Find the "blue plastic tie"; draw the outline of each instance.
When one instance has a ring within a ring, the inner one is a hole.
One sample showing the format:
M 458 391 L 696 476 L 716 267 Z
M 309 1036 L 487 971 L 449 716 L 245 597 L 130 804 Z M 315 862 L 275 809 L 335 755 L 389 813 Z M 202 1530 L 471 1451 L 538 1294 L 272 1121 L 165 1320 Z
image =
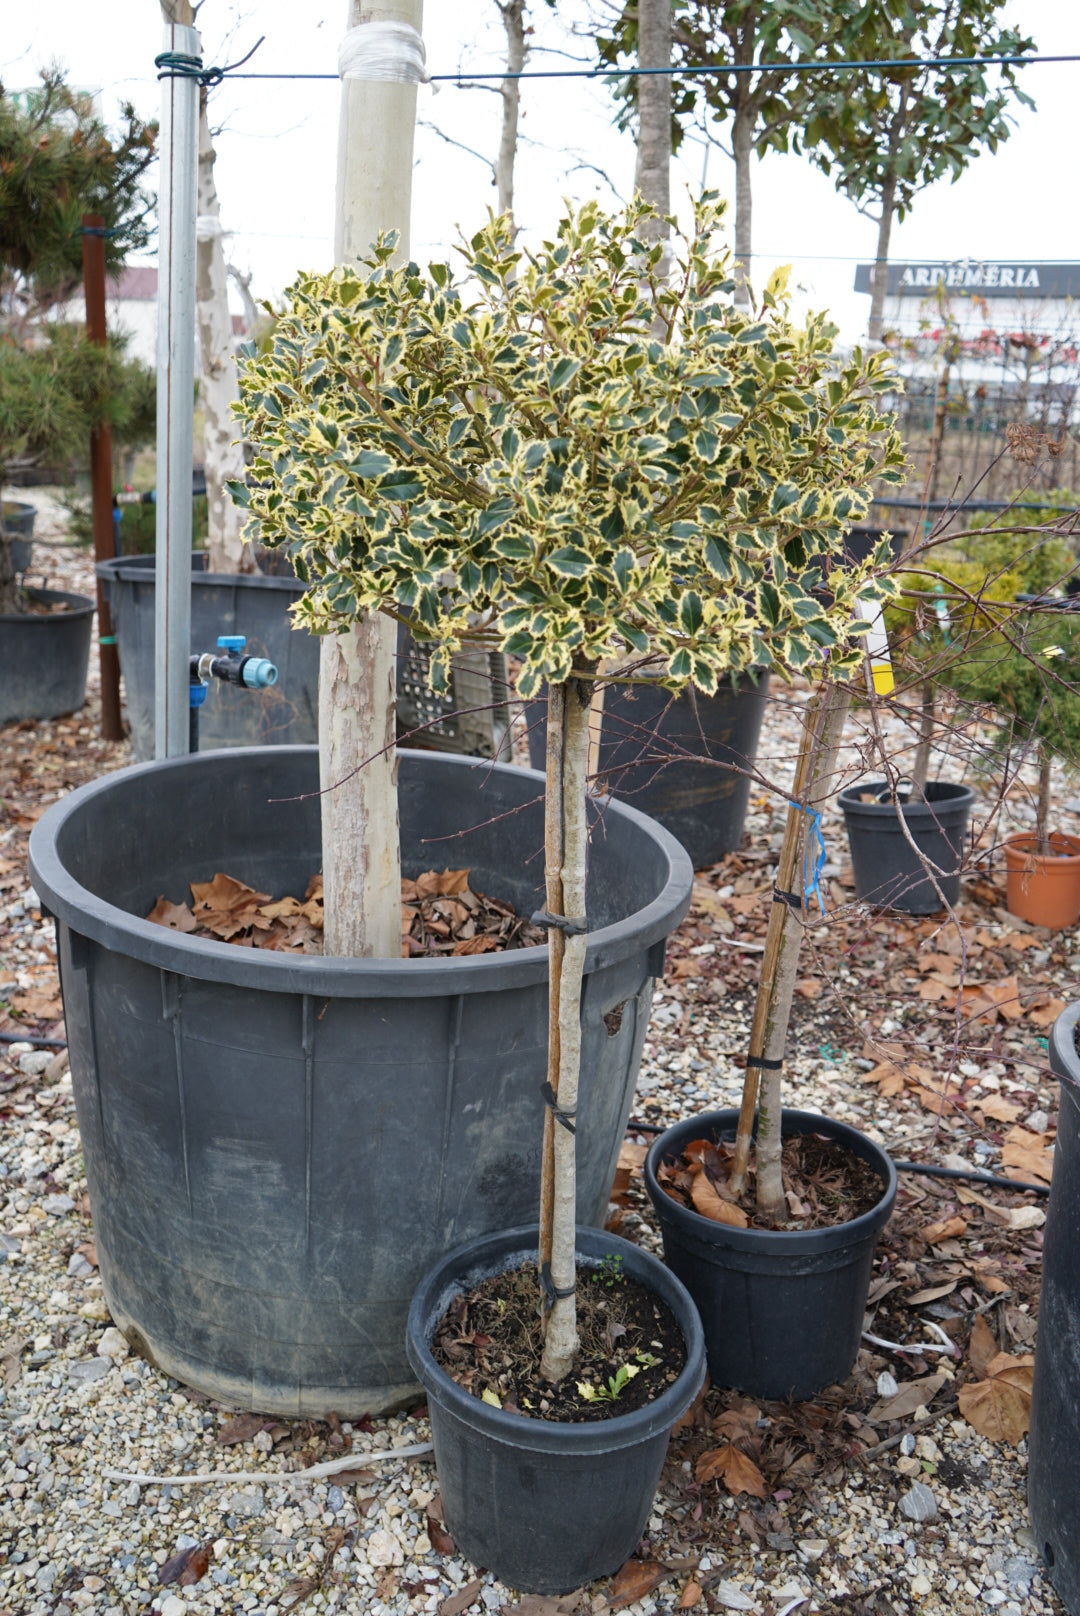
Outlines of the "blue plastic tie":
M 825 905 L 820 886 L 820 879 L 827 858 L 821 823 L 821 811 L 788 798 L 788 805 L 811 820 L 803 855 L 803 882 L 804 904 L 808 897 L 817 897 L 821 914 L 825 915 Z M 808 880 L 807 863 L 811 845 L 816 840 L 813 866 Z

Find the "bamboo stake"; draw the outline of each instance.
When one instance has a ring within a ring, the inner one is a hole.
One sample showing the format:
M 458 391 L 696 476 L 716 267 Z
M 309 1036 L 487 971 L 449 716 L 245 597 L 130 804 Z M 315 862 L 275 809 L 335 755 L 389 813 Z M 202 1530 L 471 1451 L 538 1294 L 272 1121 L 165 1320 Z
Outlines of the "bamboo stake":
M 762 1155 L 779 1137 L 779 1070 L 762 1073 L 761 1062 L 783 1061 L 803 927 L 801 907 L 796 906 L 803 895 L 803 853 L 808 815 L 790 804 L 775 882 L 776 891 L 789 893 L 796 902 L 773 901 L 752 1025 L 733 1168 L 728 1187 L 735 1196 L 743 1191 L 752 1143 L 755 1114 L 759 1108 L 759 1198 L 761 1193 Z M 832 684 L 814 695 L 808 705 L 791 802 L 817 808 L 828 798 L 850 697 L 848 688 Z M 776 1126 L 772 1126 L 772 1109 L 776 1109 Z
M 565 739 L 566 685 L 549 684 L 546 741 L 545 850 L 546 908 L 551 915 L 564 915 L 562 875 L 563 855 L 563 787 L 562 764 Z M 558 1096 L 560 1056 L 560 990 L 564 945 L 564 933 L 553 927 L 548 930 L 549 972 L 549 999 L 547 1079 L 554 1093 Z M 538 1264 L 540 1271 L 551 1262 L 554 1170 L 554 1129 L 556 1125 L 550 1110 L 546 1110 L 543 1133 L 539 1221 L 540 1227 Z

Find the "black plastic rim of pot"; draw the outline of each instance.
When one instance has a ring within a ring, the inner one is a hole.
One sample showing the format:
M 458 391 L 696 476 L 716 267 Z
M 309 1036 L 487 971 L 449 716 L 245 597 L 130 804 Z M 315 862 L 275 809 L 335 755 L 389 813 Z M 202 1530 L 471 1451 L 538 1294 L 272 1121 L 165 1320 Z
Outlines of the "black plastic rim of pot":
M 589 1423 L 552 1422 L 502 1410 L 463 1389 L 435 1362 L 429 1344 L 453 1297 L 484 1279 L 536 1261 L 538 1232 L 535 1225 L 478 1239 L 460 1246 L 429 1270 L 412 1298 L 405 1345 L 411 1367 L 425 1388 L 446 1521 L 460 1552 L 475 1563 L 488 1566 L 508 1585 L 529 1592 L 557 1595 L 614 1572 L 635 1552 L 651 1511 L 674 1423 L 687 1411 L 705 1382 L 704 1334 L 693 1301 L 676 1277 L 653 1255 L 603 1230 L 577 1229 L 578 1263 L 596 1267 L 606 1258 L 619 1257 L 623 1273 L 669 1305 L 684 1339 L 687 1361 L 675 1381 L 650 1404 Z
M 666 1260 L 680 1276 L 701 1310 L 713 1383 L 769 1398 L 809 1397 L 848 1375 L 857 1355 L 876 1239 L 892 1213 L 897 1184 L 896 1169 L 884 1149 L 850 1126 L 810 1112 L 783 1110 L 783 1134 L 823 1132 L 873 1166 L 882 1180 L 882 1194 L 875 1206 L 855 1219 L 828 1228 L 795 1230 L 740 1229 L 710 1220 L 669 1196 L 659 1183 L 656 1170 L 663 1159 L 677 1157 L 689 1139 L 733 1137 L 739 1114 L 735 1108 L 687 1118 L 656 1138 L 644 1163 L 645 1184 L 660 1223 Z M 811 1319 L 823 1326 L 816 1340 L 809 1329 L 792 1337 L 794 1297 L 804 1313 L 812 1301 Z M 821 1298 L 809 1297 L 798 1287 L 815 1285 Z M 732 1306 L 746 1315 L 741 1321 L 725 1316 Z
M 289 593 L 298 598 L 306 592 L 307 586 L 295 577 L 257 573 L 244 574 L 206 571 L 207 552 L 199 550 L 192 553 L 191 583 L 193 588 L 201 587 L 218 588 L 233 583 L 255 588 Z M 95 574 L 106 583 L 114 579 L 126 582 L 148 582 L 155 574 L 155 556 L 151 554 L 113 558 L 95 563 Z
M 955 816 L 960 808 L 969 813 L 976 799 L 976 794 L 971 786 L 945 781 L 934 781 L 927 784 L 927 801 L 911 800 L 901 803 L 905 819 L 916 823 L 925 822 L 932 826 L 943 817 L 939 810 L 944 808 L 949 816 Z M 888 781 L 878 780 L 857 783 L 841 792 L 837 799 L 846 816 L 850 809 L 859 816 L 871 818 L 886 818 L 896 823 L 896 804 L 891 800 L 869 802 L 860 800 L 860 794 L 872 792 L 876 794 L 889 790 Z
M 0 613 L 0 624 L 39 625 L 46 627 L 59 622 L 65 624 L 90 617 L 96 609 L 96 603 L 90 598 L 70 592 L 28 587 L 25 592 L 32 599 L 47 603 L 61 602 L 68 606 L 68 610 L 62 613 Z
M 188 977 L 255 989 L 340 997 L 417 997 L 527 985 L 546 978 L 549 958 L 544 944 L 497 954 L 392 961 L 314 956 L 289 957 L 274 951 L 249 949 L 207 938 L 185 936 L 123 910 L 91 893 L 68 872 L 58 845 L 66 825 L 93 796 L 133 784 L 150 771 L 175 770 L 180 793 L 187 771 L 219 769 L 256 751 L 271 767 L 274 756 L 318 755 L 315 747 L 268 747 L 256 749 L 234 748 L 140 764 L 116 771 L 75 790 L 50 807 L 33 828 L 28 856 L 34 888 L 50 911 L 72 929 L 111 950 L 134 953 L 142 962 Z M 653 820 L 620 802 L 607 800 L 602 812 L 630 819 L 659 843 L 668 861 L 667 878 L 658 896 L 642 910 L 588 935 L 585 970 L 602 969 L 665 939 L 685 917 L 690 901 L 694 873 L 688 856 L 678 842 Z M 542 798 L 545 777 L 535 771 L 445 754 L 409 751 L 409 767 L 493 770 L 534 781 Z
M 1073 1616 L 1080 1612 L 1080 1417 L 1077 1406 L 1075 1345 L 1080 1327 L 1080 1264 L 1076 1242 L 1078 1191 L 1080 1187 L 1080 1056 L 1074 1043 L 1080 1016 L 1080 1001 L 1069 1005 L 1056 1019 L 1049 1038 L 1049 1065 L 1062 1086 L 1059 1128 L 1043 1244 L 1043 1269 L 1028 1448 L 1028 1503 L 1036 1545 L 1057 1593 Z
M 37 507 L 31 503 L 20 501 L 3 501 L 3 510 L 0 514 L 0 519 L 9 537 L 26 540 L 32 538 L 34 525 L 37 513 Z

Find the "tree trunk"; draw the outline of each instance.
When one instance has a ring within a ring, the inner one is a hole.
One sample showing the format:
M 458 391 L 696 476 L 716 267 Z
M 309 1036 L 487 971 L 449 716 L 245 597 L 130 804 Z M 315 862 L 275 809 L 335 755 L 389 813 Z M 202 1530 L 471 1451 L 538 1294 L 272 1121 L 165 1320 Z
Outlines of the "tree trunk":
M 343 635 L 325 637 L 321 646 L 319 731 L 324 867 L 325 948 L 333 955 L 400 958 L 400 852 L 394 753 L 396 624 L 381 614 L 371 614 Z M 350 79 L 342 82 L 339 134 L 335 254 L 337 263 L 355 263 L 383 230 L 398 230 L 396 262 L 408 261 L 416 84 Z M 348 26 L 386 20 L 422 28 L 422 0 L 349 0 Z
M 931 748 L 935 729 L 936 713 L 935 691 L 932 681 L 926 680 L 921 687 L 921 699 L 919 735 L 911 777 L 913 785 L 913 795 L 925 801 L 925 795 L 931 757 Z
M 576 1135 L 556 1119 L 553 1129 L 554 1163 L 550 1234 L 550 1278 L 556 1293 L 548 1315 L 541 1372 L 550 1383 L 558 1383 L 570 1372 L 577 1352 L 575 1227 L 576 1223 Z M 564 907 L 568 918 L 582 920 L 586 913 L 587 831 L 586 795 L 592 680 L 572 677 L 563 688 L 564 724 L 557 733 L 561 744 L 562 866 L 561 882 Z M 577 1108 L 581 1045 L 581 995 L 587 938 L 584 932 L 565 936 L 558 978 L 558 1081 L 553 1086 L 559 1108 L 572 1122 Z M 549 732 L 559 713 L 549 700 Z M 541 1243 L 547 1238 L 547 1230 L 541 1229 Z M 553 875 L 548 871 L 549 891 Z
M 872 276 L 872 298 L 868 334 L 871 341 L 878 342 L 882 340 L 884 324 L 884 313 L 888 276 L 889 247 L 895 203 L 896 176 L 889 171 L 883 182 L 876 258 Z
M 20 608 L 20 592 L 17 588 L 15 580 L 14 559 L 12 547 L 3 523 L 2 508 L 0 508 L 0 614 L 16 614 Z
M 782 1069 L 803 932 L 802 908 L 779 899 L 772 904 L 752 1028 L 730 1189 L 736 1195 L 744 1188 L 757 1111 L 756 1198 L 758 1213 L 768 1221 L 786 1221 L 788 1213 L 781 1172 Z M 806 712 L 792 800 L 813 809 L 822 807 L 831 792 L 851 692 L 845 686 L 829 685 L 812 698 Z M 810 816 L 790 805 L 777 871 L 776 890 L 801 898 L 804 892 L 804 870 L 813 863 L 813 850 L 809 845 Z
M 749 304 L 748 281 L 752 273 L 752 195 L 751 162 L 753 148 L 754 112 L 744 96 L 740 100 L 733 119 L 732 144 L 736 175 L 735 244 L 735 304 L 745 306 Z
M 662 73 L 651 73 L 638 79 L 638 100 L 639 118 L 634 189 L 659 212 L 660 217 L 644 229 L 645 240 L 668 240 L 670 229 L 663 219 L 670 211 L 671 117 L 671 77 Z M 638 0 L 638 62 L 643 70 L 670 67 L 672 43 L 672 0 Z M 658 279 L 666 278 L 669 263 L 666 248 Z
M 250 289 L 253 276 L 251 272 L 245 275 L 234 265 L 230 263 L 226 269 L 227 276 L 235 282 L 244 308 L 244 314 L 248 335 L 252 334 L 258 322 L 258 310 Z
M 514 201 L 514 173 L 517 147 L 520 101 L 520 80 L 509 77 L 503 80 L 501 87 L 503 110 L 499 153 L 494 169 L 498 193 L 498 213 L 513 215 Z M 510 75 L 523 71 L 528 52 L 525 39 L 525 22 L 526 0 L 496 0 L 502 19 L 507 39 L 507 70 Z
M 1038 744 L 1039 782 L 1036 831 L 1038 856 L 1051 856 L 1053 851 L 1050 840 L 1049 823 L 1051 796 L 1053 758 L 1050 748 L 1041 740 Z
M 549 688 L 546 739 L 545 824 L 545 893 L 548 912 L 554 915 L 564 915 L 562 879 L 563 849 L 563 764 L 566 684 L 550 684 Z M 560 1031 L 560 991 L 564 944 L 563 932 L 553 927 L 548 932 L 549 983 L 547 1080 L 553 1092 L 558 1094 Z M 554 1138 L 555 1120 L 548 1108 L 545 1113 L 541 1168 L 539 1266 L 541 1273 L 551 1262 L 555 1155 Z
M 207 570 L 243 574 L 258 572 L 251 545 L 243 536 L 244 516 L 225 491 L 227 479 L 244 480 L 244 456 L 231 406 L 239 396 L 218 200 L 214 178 L 215 155 L 207 112 L 207 89 L 200 90 L 196 271 L 196 302 L 202 371 L 200 397 L 204 418 L 204 451 L 208 512 Z

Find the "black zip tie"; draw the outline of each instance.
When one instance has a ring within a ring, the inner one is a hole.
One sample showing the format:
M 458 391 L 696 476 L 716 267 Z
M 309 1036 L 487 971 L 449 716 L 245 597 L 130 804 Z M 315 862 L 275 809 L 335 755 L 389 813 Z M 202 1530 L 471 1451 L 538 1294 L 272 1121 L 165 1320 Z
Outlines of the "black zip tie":
M 747 1069 L 754 1067 L 764 1071 L 782 1070 L 784 1064 L 784 1060 L 771 1060 L 764 1058 L 748 1056 L 744 1063 Z
M 531 914 L 531 923 L 546 929 L 556 929 L 568 936 L 586 935 L 588 930 L 587 918 L 583 917 L 578 918 L 552 914 L 543 908 Z
M 805 908 L 805 899 L 800 895 L 793 892 L 780 889 L 774 885 L 772 891 L 773 901 L 785 904 L 790 908 L 801 911 Z
M 122 227 L 86 226 L 80 226 L 80 232 L 81 236 L 98 237 L 108 239 L 114 238 L 122 233 Z
M 182 52 L 165 52 L 154 58 L 154 65 L 159 69 L 158 79 L 181 77 L 194 79 L 204 88 L 214 87 L 222 82 L 226 75 L 233 72 L 248 62 L 264 41 L 265 36 L 261 36 L 249 52 L 239 60 L 224 67 L 205 67 L 201 59 Z
M 552 1113 L 556 1121 L 560 1123 L 569 1133 L 576 1134 L 575 1126 L 576 1110 L 571 1111 L 560 1109 L 556 1097 L 549 1080 L 540 1085 L 540 1091 L 547 1107 Z
M 576 1294 L 576 1287 L 572 1286 L 564 1289 L 556 1287 L 551 1275 L 550 1263 L 545 1261 L 540 1270 L 540 1282 L 543 1293 L 542 1310 L 545 1313 L 549 1312 L 557 1299 L 568 1299 Z

